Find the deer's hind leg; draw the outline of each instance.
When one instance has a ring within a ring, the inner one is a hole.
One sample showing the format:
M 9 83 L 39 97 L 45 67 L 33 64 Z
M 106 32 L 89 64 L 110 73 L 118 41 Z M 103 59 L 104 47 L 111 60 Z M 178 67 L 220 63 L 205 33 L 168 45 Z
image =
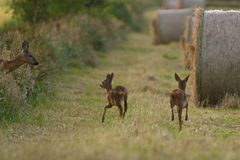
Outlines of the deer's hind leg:
M 122 118 L 123 118 L 123 108 L 121 104 L 118 104 L 117 106 L 119 110 L 119 117 Z
M 128 96 L 125 96 L 124 101 L 124 107 L 123 118 L 124 118 L 128 108 L 127 97 Z
M 177 109 L 178 113 L 179 125 L 179 131 L 183 130 L 182 129 L 182 107 L 179 107 L 178 105 Z
M 113 105 L 109 104 L 105 106 L 104 109 L 104 110 L 102 118 L 102 124 L 104 122 L 105 118 L 105 114 L 107 109 L 113 107 L 111 106 Z
M 175 104 L 174 101 L 174 100 L 171 96 L 170 100 L 170 104 L 172 113 L 172 121 L 174 121 L 174 113 L 173 108 Z

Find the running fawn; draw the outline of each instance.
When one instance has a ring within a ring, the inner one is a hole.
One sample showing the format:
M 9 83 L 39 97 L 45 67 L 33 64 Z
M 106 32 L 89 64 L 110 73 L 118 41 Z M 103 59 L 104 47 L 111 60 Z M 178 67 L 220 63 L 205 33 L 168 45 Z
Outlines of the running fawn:
M 186 112 L 185 119 L 187 122 L 188 118 L 188 104 L 187 97 L 185 92 L 186 86 L 186 84 L 188 80 L 190 75 L 189 75 L 183 80 L 179 77 L 177 73 L 175 73 L 175 78 L 178 83 L 178 89 L 173 90 L 170 96 L 170 104 L 172 111 L 172 121 L 174 120 L 174 116 L 173 107 L 176 106 L 177 106 L 178 117 L 179 121 L 179 131 L 181 131 L 182 127 L 182 111 L 185 107 L 186 108 Z
M 106 89 L 107 93 L 107 96 L 108 104 L 105 106 L 102 118 L 102 122 L 104 122 L 105 118 L 105 114 L 107 109 L 112 107 L 113 106 L 117 106 L 119 110 L 119 116 L 120 118 L 124 118 L 128 107 L 127 102 L 127 89 L 125 87 L 117 85 L 113 90 L 112 86 L 112 82 L 114 75 L 112 72 L 111 74 L 107 74 L 106 79 L 100 85 L 101 88 Z M 124 111 L 122 105 L 123 104 L 121 104 L 124 100 Z
M 22 65 L 26 63 L 27 64 L 33 65 L 37 65 L 39 64 L 35 58 L 34 58 L 32 54 L 29 50 L 29 45 L 28 41 L 25 40 L 22 44 L 22 51 L 20 55 L 13 60 L 9 61 L 7 61 L 0 59 L 0 64 L 3 63 L 3 69 L 6 70 L 6 73 L 9 73 L 20 67 Z

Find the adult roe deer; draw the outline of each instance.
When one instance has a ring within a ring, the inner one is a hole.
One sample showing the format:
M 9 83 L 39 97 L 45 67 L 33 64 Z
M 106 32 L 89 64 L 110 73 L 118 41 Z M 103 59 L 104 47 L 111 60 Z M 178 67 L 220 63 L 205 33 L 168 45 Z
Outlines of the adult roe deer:
M 186 84 L 188 80 L 190 75 L 188 75 L 185 79 L 181 80 L 181 79 L 176 72 L 175 74 L 175 78 L 178 83 L 178 89 L 173 90 L 170 96 L 170 104 L 172 111 L 172 121 L 174 120 L 174 116 L 173 107 L 176 106 L 177 106 L 178 117 L 179 121 L 179 131 L 181 131 L 182 127 L 182 111 L 185 107 L 186 108 L 186 112 L 185 119 L 187 122 L 188 118 L 188 104 L 187 97 L 185 92 L 186 86 Z
M 8 61 L 0 59 L 0 64 L 3 63 L 3 67 L 7 72 L 5 73 L 9 73 L 20 67 L 22 65 L 26 63 L 27 64 L 33 65 L 37 65 L 39 64 L 35 58 L 34 58 L 32 54 L 29 50 L 29 45 L 28 41 L 25 40 L 22 44 L 22 49 L 21 54 L 14 59 L 15 60 Z
M 128 107 L 127 100 L 128 97 L 127 93 L 127 89 L 124 87 L 119 85 L 117 86 L 113 89 L 112 86 L 112 82 L 114 74 L 112 73 L 110 74 L 108 73 L 105 80 L 101 82 L 103 83 L 99 85 L 101 88 L 106 89 L 107 93 L 107 97 L 108 103 L 104 108 L 104 110 L 102 118 L 102 122 L 104 122 L 105 118 L 105 114 L 107 109 L 114 107 L 112 106 L 117 106 L 119 110 L 119 116 L 120 118 L 124 118 Z M 122 104 L 121 104 L 124 100 L 124 112 L 123 109 Z

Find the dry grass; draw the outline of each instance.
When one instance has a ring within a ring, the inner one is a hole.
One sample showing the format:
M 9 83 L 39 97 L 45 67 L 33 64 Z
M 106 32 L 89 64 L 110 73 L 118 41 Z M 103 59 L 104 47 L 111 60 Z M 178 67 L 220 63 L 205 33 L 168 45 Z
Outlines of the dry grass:
M 240 99 L 238 95 L 232 95 L 226 94 L 224 98 L 223 97 L 221 104 L 220 102 L 219 107 L 225 108 L 228 109 L 226 108 L 235 109 L 239 109 L 240 107 Z
M 239 110 L 205 109 L 197 108 L 190 102 L 189 115 L 189 122 L 184 122 L 183 131 L 179 133 L 177 121 L 171 122 L 169 100 L 168 93 L 177 86 L 173 76 L 176 71 L 183 76 L 187 74 L 182 63 L 183 57 L 179 50 L 179 46 L 175 43 L 165 46 L 152 47 L 150 43 L 150 38 L 149 34 L 137 33 L 131 33 L 128 40 L 122 47 L 110 52 L 107 57 L 101 57 L 99 68 L 82 68 L 78 66 L 79 60 L 71 60 L 75 65 L 63 71 L 55 77 L 55 98 L 49 98 L 37 107 L 33 116 L 29 121 L 22 124 L 9 125 L 6 129 L 1 129 L 0 136 L 0 151 L 1 159 L 37 159 L 114 159 L 118 160 L 127 159 L 182 159 L 186 160 L 217 159 L 239 159 L 240 138 L 239 114 Z M 105 91 L 98 86 L 108 72 L 115 72 L 114 85 L 121 84 L 127 87 L 129 91 L 129 110 L 124 121 L 117 119 L 118 112 L 116 107 L 107 111 L 105 124 L 101 124 L 101 117 L 106 100 L 105 96 Z M 190 86 L 188 86 L 188 92 L 189 93 Z

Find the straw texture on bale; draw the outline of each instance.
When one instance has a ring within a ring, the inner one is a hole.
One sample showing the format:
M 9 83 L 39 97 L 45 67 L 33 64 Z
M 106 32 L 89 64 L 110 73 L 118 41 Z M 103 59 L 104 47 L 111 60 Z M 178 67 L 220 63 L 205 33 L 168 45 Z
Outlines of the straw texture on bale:
M 164 0 L 163 3 L 163 7 L 166 9 L 177 9 L 184 8 L 199 7 L 204 7 L 205 5 L 205 0 Z
M 152 34 L 153 40 L 153 44 L 164 44 L 169 43 L 173 41 L 179 41 L 181 36 L 182 36 L 184 28 L 184 21 L 187 16 L 192 15 L 192 9 L 180 9 L 178 10 L 160 10 L 158 11 L 156 16 L 152 21 L 152 26 L 153 36 Z
M 183 34 L 181 38 L 181 45 L 184 53 L 185 61 L 184 60 L 185 68 L 189 70 L 190 70 L 192 65 L 191 61 L 192 57 L 191 55 L 192 53 L 192 47 L 193 45 L 192 40 L 192 36 L 193 30 L 194 24 L 193 26 L 195 19 L 194 21 L 194 17 L 190 16 L 187 16 L 185 20 L 185 23 L 184 30 Z
M 193 66 L 192 73 L 195 102 L 200 103 L 214 105 L 220 102 L 223 97 L 227 94 L 234 95 L 240 95 L 240 55 L 239 57 L 240 49 L 240 44 L 239 40 L 240 34 L 240 11 L 204 11 L 200 9 L 196 9 L 195 14 L 195 26 L 193 36 L 193 40 L 195 47 L 195 51 L 193 59 Z
M 153 20 L 152 18 L 151 25 L 152 30 L 151 28 L 152 33 L 151 31 L 152 37 L 152 44 L 155 45 L 159 44 L 160 43 L 159 40 L 158 36 L 159 34 L 157 28 L 158 24 L 156 18 L 154 18 Z

